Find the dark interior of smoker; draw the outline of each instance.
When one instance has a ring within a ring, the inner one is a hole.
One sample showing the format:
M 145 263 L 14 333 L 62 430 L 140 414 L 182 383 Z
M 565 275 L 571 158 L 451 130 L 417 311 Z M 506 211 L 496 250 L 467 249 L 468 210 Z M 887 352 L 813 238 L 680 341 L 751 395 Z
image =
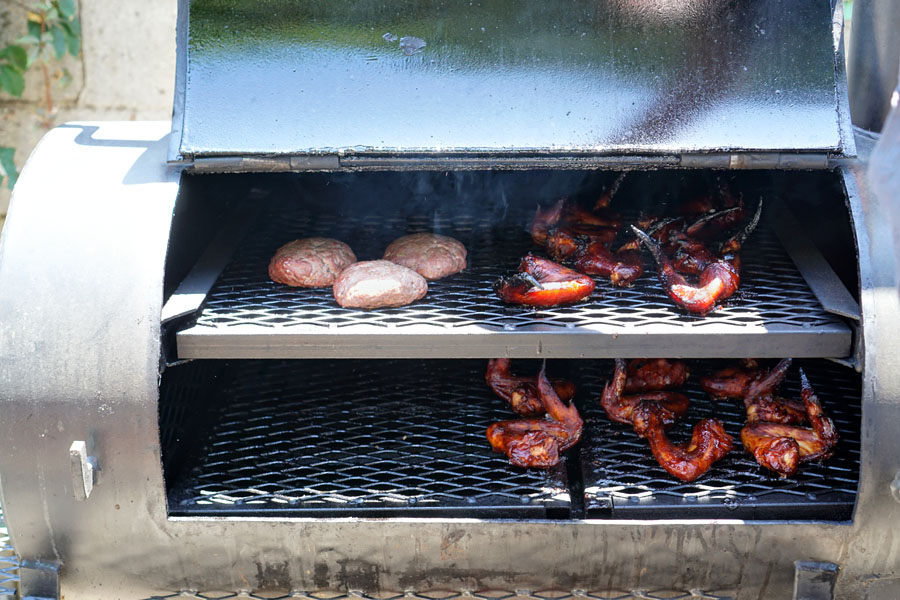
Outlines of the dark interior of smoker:
M 165 295 L 169 297 L 219 231 L 237 214 L 250 214 L 250 224 L 199 313 L 168 324 L 164 330 L 164 364 L 160 387 L 160 431 L 169 508 L 171 515 L 366 516 L 418 516 L 508 518 L 704 518 L 849 520 L 855 503 L 860 457 L 861 378 L 855 370 L 824 358 L 796 361 L 807 373 L 842 436 L 834 456 L 826 462 L 805 464 L 797 476 L 785 480 L 757 465 L 741 448 L 739 432 L 744 420 L 742 405 L 712 401 L 690 382 L 691 411 L 669 435 L 681 441 L 700 418 L 717 417 L 736 439 L 735 449 L 700 479 L 686 484 L 666 474 L 631 428 L 611 423 L 596 403 L 613 362 L 599 359 L 550 360 L 548 371 L 572 378 L 579 388 L 575 401 L 586 422 L 583 438 L 559 467 L 545 471 L 512 468 L 504 456 L 493 453 L 483 434 L 491 422 L 515 417 L 484 383 L 485 358 L 429 360 L 406 359 L 280 360 L 266 359 L 178 360 L 174 334 L 203 320 L 226 325 L 248 321 L 273 327 L 289 325 L 299 312 L 331 329 L 369 322 L 393 328 L 423 320 L 452 327 L 455 319 L 481 319 L 488 325 L 545 323 L 560 327 L 578 327 L 577 309 L 563 307 L 547 313 L 502 305 L 489 288 L 496 276 L 514 271 L 521 256 L 535 249 L 526 229 L 536 206 L 563 196 L 588 202 L 615 179 L 615 172 L 511 171 L 183 176 L 166 265 Z M 274 250 L 291 239 L 319 235 L 348 241 L 360 260 L 380 258 L 385 246 L 398 236 L 432 230 L 459 238 L 469 250 L 469 269 L 432 285 L 426 298 L 408 307 L 364 312 L 339 308 L 328 289 L 295 290 L 269 282 L 265 267 Z M 766 211 L 780 203 L 788 206 L 849 291 L 858 296 L 857 261 L 842 180 L 837 172 L 741 172 L 653 171 L 628 174 L 613 203 L 627 217 L 660 210 L 725 182 L 749 202 L 764 198 Z M 803 305 L 811 295 L 765 224 L 747 242 L 743 287 L 725 308 L 753 304 L 754 311 L 815 326 L 816 318 Z M 694 322 L 703 318 L 680 313 L 667 302 L 652 268 L 631 289 L 619 290 L 600 280 L 591 301 L 624 324 L 636 319 L 635 304 L 646 303 L 640 314 Z M 690 360 L 692 378 L 731 362 L 710 357 Z M 799 396 L 797 368 L 793 368 L 784 387 L 785 395 Z M 538 361 L 518 360 L 514 369 L 536 373 Z

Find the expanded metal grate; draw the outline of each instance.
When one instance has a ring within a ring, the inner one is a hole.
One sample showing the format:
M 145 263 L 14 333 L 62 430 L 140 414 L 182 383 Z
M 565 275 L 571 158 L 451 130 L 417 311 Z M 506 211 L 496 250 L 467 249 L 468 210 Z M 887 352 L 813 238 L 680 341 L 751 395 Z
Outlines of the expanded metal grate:
M 212 389 L 202 410 L 218 411 L 209 431 L 194 431 L 201 440 L 182 467 L 169 496 L 170 513 L 184 515 L 248 512 L 328 515 L 426 516 L 565 517 L 570 507 L 565 465 L 547 471 L 518 469 L 509 465 L 505 456 L 492 452 L 484 433 L 492 422 L 514 416 L 484 385 L 484 361 L 349 361 L 241 361 L 230 364 L 220 386 Z M 178 385 L 165 384 L 162 390 L 162 405 L 178 401 Z M 174 370 L 196 368 L 194 362 Z
M 750 454 L 744 453 L 739 433 L 747 418 L 743 405 L 740 401 L 714 401 L 696 385 L 698 374 L 727 365 L 725 361 L 690 361 L 692 375 L 684 390 L 692 400 L 689 413 L 668 433 L 674 441 L 687 440 L 694 424 L 702 418 L 711 417 L 721 420 L 735 440 L 735 448 L 695 482 L 683 483 L 666 473 L 654 459 L 646 442 L 637 436 L 629 426 L 610 422 L 596 400 L 584 404 L 585 434 L 580 447 L 588 516 L 623 518 L 701 518 L 849 520 L 856 500 L 860 460 L 860 404 L 861 386 L 859 376 L 851 370 L 825 361 L 796 361 L 782 389 L 782 396 L 800 398 L 798 365 L 804 368 L 826 412 L 834 421 L 840 436 L 835 455 L 825 462 L 802 464 L 798 475 L 785 479 L 758 465 Z M 581 369 L 581 384 L 600 391 L 612 369 L 605 362 L 603 368 Z
M 666 334 L 672 348 L 658 350 L 672 356 L 683 343 L 670 334 L 693 334 L 717 346 L 714 335 L 792 333 L 792 343 L 810 346 L 791 350 L 797 356 L 843 356 L 849 351 L 850 331 L 841 319 L 825 312 L 765 221 L 745 245 L 742 288 L 718 310 L 705 317 L 687 314 L 668 300 L 651 265 L 633 287 L 620 289 L 599 278 L 597 290 L 588 301 L 571 306 L 538 310 L 502 304 L 491 288 L 497 278 L 515 272 L 522 256 L 535 249 L 527 230 L 534 206 L 510 205 L 500 221 L 494 211 L 466 212 L 467 208 L 433 208 L 426 214 L 361 213 L 345 210 L 339 205 L 322 207 L 295 202 L 276 204 L 260 216 L 211 291 L 194 327 L 178 333 L 180 356 L 210 358 L 251 357 L 248 353 L 228 354 L 230 348 L 253 342 L 247 335 L 351 333 L 358 329 L 369 334 L 457 334 L 567 333 L 589 331 L 639 338 L 647 333 Z M 428 230 L 457 237 L 469 250 L 469 268 L 462 273 L 431 283 L 426 297 L 406 307 L 366 311 L 338 307 L 330 288 L 310 289 L 291 288 L 268 280 L 267 264 L 277 248 L 291 239 L 309 236 L 334 237 L 348 242 L 361 260 L 380 258 L 386 245 L 399 236 Z M 319 337 L 297 337 L 294 345 L 306 347 L 312 356 L 329 355 L 328 342 Z

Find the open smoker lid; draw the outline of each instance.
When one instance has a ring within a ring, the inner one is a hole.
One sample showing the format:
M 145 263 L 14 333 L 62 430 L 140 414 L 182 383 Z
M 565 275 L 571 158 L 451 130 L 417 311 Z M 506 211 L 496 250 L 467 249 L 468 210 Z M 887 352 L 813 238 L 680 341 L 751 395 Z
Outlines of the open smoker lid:
M 853 154 L 842 59 L 834 30 L 832 8 L 828 0 L 776 0 L 737 2 L 715 0 L 576 0 L 563 2 L 490 0 L 455 2 L 416 0 L 334 2 L 330 0 L 182 0 L 180 5 L 178 77 L 175 103 L 173 160 L 240 158 L 244 170 L 262 169 L 408 165 L 424 160 L 440 167 L 465 158 L 498 167 L 528 157 L 552 166 L 570 161 L 625 162 L 640 157 L 701 157 L 709 153 Z

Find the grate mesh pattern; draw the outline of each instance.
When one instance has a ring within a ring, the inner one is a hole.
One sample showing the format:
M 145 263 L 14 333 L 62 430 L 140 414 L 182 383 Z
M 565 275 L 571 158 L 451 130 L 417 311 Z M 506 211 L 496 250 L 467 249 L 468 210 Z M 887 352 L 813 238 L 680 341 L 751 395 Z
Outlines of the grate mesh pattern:
M 834 456 L 825 462 L 804 464 L 796 477 L 784 479 L 758 465 L 742 448 L 739 433 L 746 420 L 743 405 L 736 401 L 713 401 L 696 384 L 698 374 L 729 364 L 724 361 L 692 361 L 692 377 L 685 389 L 691 399 L 691 407 L 685 418 L 669 432 L 673 439 L 687 439 L 694 424 L 702 418 L 717 417 L 735 439 L 735 449 L 693 483 L 683 483 L 666 473 L 653 458 L 646 442 L 638 437 L 630 427 L 609 421 L 598 402 L 591 401 L 585 408 L 585 436 L 580 447 L 588 514 L 596 516 L 610 515 L 619 518 L 697 518 L 804 519 L 849 520 L 856 499 L 860 458 L 860 402 L 861 386 L 858 375 L 850 369 L 822 361 L 795 363 L 782 390 L 783 396 L 799 398 L 798 364 L 804 368 L 828 415 L 833 419 L 841 437 Z M 582 384 L 599 391 L 612 371 L 611 367 L 583 373 Z
M 238 361 L 227 366 L 222 386 L 206 400 L 219 410 L 208 433 L 196 433 L 205 441 L 188 458 L 170 495 L 170 510 L 176 514 L 199 514 L 231 511 L 309 513 L 319 516 L 338 515 L 478 515 L 508 517 L 566 516 L 569 498 L 564 465 L 546 472 L 513 468 L 503 456 L 492 452 L 484 436 L 488 424 L 513 414 L 485 387 L 483 361 Z M 179 386 L 163 384 L 162 403 L 178 402 Z M 195 362 L 175 369 L 196 368 Z
M 527 331 L 539 327 L 570 328 L 604 326 L 619 328 L 640 328 L 664 325 L 698 331 L 721 325 L 742 328 L 776 324 L 806 328 L 841 324 L 839 318 L 826 314 L 766 223 L 761 225 L 745 249 L 742 289 L 718 311 L 704 318 L 682 313 L 666 297 L 652 268 L 632 288 L 618 289 L 602 279 L 591 299 L 579 305 L 540 310 L 504 305 L 492 292 L 492 283 L 500 276 L 514 272 L 522 255 L 535 249 L 526 230 L 534 207 L 510 207 L 499 225 L 490 211 L 478 213 L 436 208 L 425 214 L 398 216 L 383 212 L 366 214 L 343 211 L 340 206 L 316 207 L 286 202 L 264 212 L 209 295 L 196 324 L 202 328 L 225 329 L 238 325 L 271 328 L 337 329 L 362 325 L 395 328 L 424 324 L 444 331 L 471 325 L 494 331 Z M 380 258 L 388 243 L 403 234 L 430 231 L 450 235 L 462 241 L 469 251 L 469 268 L 463 273 L 431 283 L 427 297 L 407 307 L 367 311 L 339 308 L 328 289 L 295 289 L 269 281 L 267 273 L 268 261 L 279 246 L 297 237 L 316 236 L 336 237 L 349 243 L 361 260 Z
M 18 579 L 18 560 L 11 545 L 2 510 L 2 506 L 0 506 L 0 600 L 7 597 L 14 598 L 16 592 Z
M 571 591 L 538 591 L 534 592 L 525 590 L 505 591 L 501 590 L 480 592 L 435 590 L 426 591 L 385 592 L 373 594 L 352 591 L 348 593 L 319 591 L 311 592 L 296 591 L 291 593 L 209 592 L 184 591 L 162 596 L 153 596 L 145 600 L 167 600 L 179 598 L 185 598 L 197 600 L 226 600 L 239 599 L 262 600 L 286 600 L 291 599 L 314 600 L 566 600 L 733 600 L 734 592 L 719 592 L 713 593 L 696 590 L 683 591 L 673 590 L 596 591 L 575 590 Z

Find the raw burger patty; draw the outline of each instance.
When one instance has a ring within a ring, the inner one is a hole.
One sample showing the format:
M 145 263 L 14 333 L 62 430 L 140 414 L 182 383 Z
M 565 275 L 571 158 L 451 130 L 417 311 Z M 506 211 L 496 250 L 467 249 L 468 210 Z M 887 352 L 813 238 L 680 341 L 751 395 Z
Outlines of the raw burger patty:
M 333 286 L 334 297 L 341 307 L 370 309 L 377 308 L 403 306 L 421 298 L 426 294 L 428 287 L 426 280 L 416 272 L 403 266 L 384 260 L 356 262 L 341 272 Z
M 465 269 L 467 252 L 462 243 L 450 237 L 431 233 L 420 233 L 402 237 L 392 242 L 385 251 L 384 259 L 412 269 L 429 280 L 439 279 L 459 272 Z
M 334 239 L 313 237 L 292 241 L 278 249 L 269 264 L 268 270 L 270 278 L 276 282 L 297 287 L 324 287 L 331 286 L 340 272 L 349 265 L 356 262 L 357 258 L 347 244 Z

